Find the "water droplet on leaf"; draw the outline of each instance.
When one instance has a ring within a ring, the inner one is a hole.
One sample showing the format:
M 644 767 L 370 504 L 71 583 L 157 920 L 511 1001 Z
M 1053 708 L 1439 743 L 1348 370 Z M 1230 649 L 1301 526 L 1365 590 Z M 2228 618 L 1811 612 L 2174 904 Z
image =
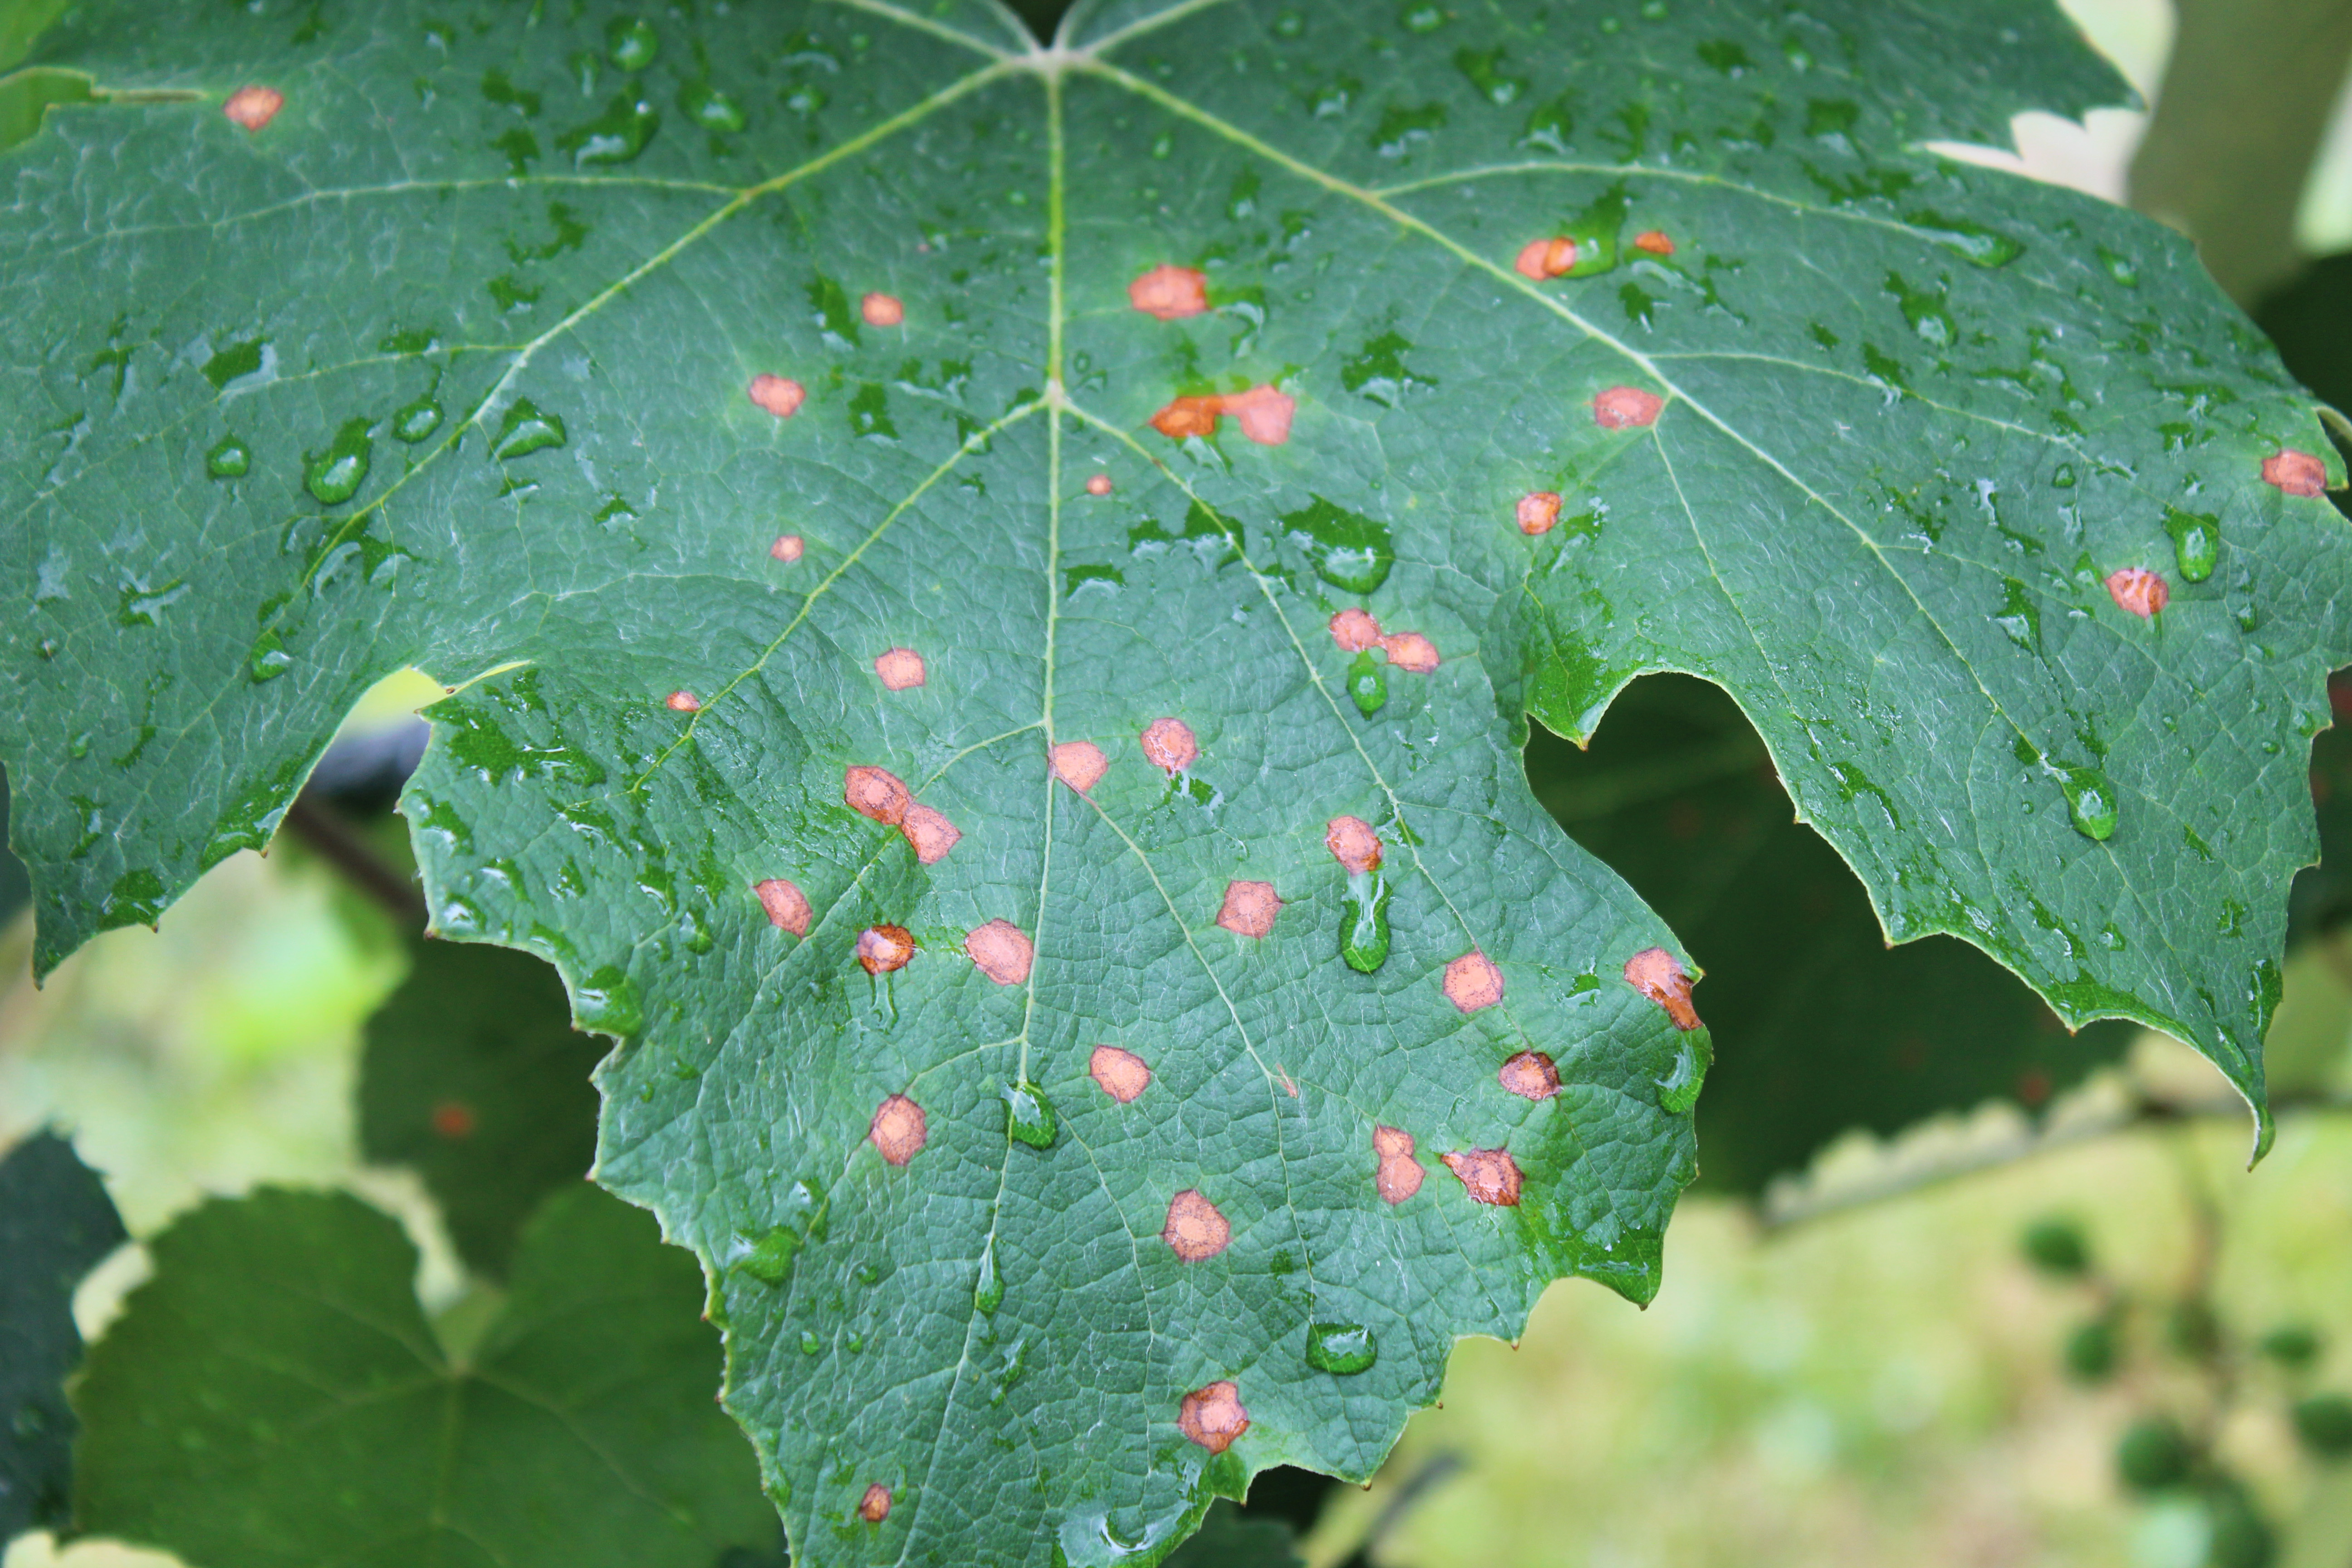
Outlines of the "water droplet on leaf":
M 1368 649 L 1358 653 L 1348 668 L 1346 675 L 1346 687 L 1349 694 L 1362 715 L 1370 719 L 1382 710 L 1387 698 L 1387 684 L 1383 667 Z
M 1310 1367 L 1340 1376 L 1366 1372 L 1377 1360 L 1376 1340 L 1371 1331 L 1361 1324 L 1318 1322 L 1309 1325 L 1305 1356 Z
M 693 83 L 682 89 L 679 100 L 680 108 L 693 122 L 713 132 L 734 132 L 743 131 L 748 121 L 740 106 L 729 95 L 704 83 Z
M 1052 1147 L 1057 1136 L 1057 1118 L 1050 1101 L 1036 1085 L 1024 1081 L 1006 1084 L 999 1090 L 1007 1106 L 1007 1131 L 1012 1138 L 1039 1150 Z
M 305 486 L 321 504 L 334 505 L 349 500 L 363 485 L 369 470 L 372 450 L 370 421 L 361 416 L 345 422 L 325 452 L 306 456 Z
M 497 457 L 505 461 L 549 447 L 559 447 L 564 445 L 568 436 L 561 416 L 543 412 L 527 399 L 520 400 L 508 410 L 495 444 Z
M 214 479 L 238 479 L 249 471 L 251 461 L 251 449 L 236 436 L 225 437 L 206 454 L 206 471 Z
M 1372 973 L 1381 966 L 1389 953 L 1391 936 L 1385 911 L 1392 889 L 1382 871 L 1372 869 L 1350 874 L 1343 901 L 1339 938 L 1339 953 L 1349 967 L 1360 973 Z
M 607 24 L 605 31 L 608 56 L 622 70 L 633 72 L 642 70 L 653 61 L 658 51 L 658 39 L 650 25 L 638 17 L 615 17 Z
M 2175 507 L 2168 510 L 2167 528 L 2174 542 L 2180 573 L 2186 582 L 2200 582 L 2210 577 L 2218 563 L 2220 538 L 2218 520 L 2210 516 L 2186 512 Z
M 2072 767 L 2062 770 L 2061 781 L 2069 806 L 2071 819 L 2075 828 L 2093 840 L 2105 841 L 2116 832 L 2119 818 L 2118 802 L 2112 785 L 2103 773 L 2091 767 Z
M 1318 576 L 1347 592 L 1368 595 L 1384 583 L 1394 562 L 1394 545 L 1389 530 L 1375 520 L 1340 507 L 1317 495 L 1307 508 L 1282 515 L 1290 542 L 1307 555 Z
M 393 416 L 392 430 L 398 440 L 412 444 L 428 437 L 443 423 L 444 412 L 440 405 L 428 394 L 401 407 Z

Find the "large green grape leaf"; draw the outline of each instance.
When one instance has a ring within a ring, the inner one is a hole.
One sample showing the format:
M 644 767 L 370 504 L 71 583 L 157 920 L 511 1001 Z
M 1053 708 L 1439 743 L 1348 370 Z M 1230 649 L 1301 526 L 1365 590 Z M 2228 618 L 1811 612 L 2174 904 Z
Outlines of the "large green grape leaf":
M 275 1189 L 199 1205 L 151 1241 L 155 1271 L 93 1349 L 74 1401 L 85 1425 L 73 1517 L 79 1531 L 165 1547 L 202 1567 L 307 1568 L 310 1565 L 504 1564 L 510 1568 L 752 1568 L 778 1563 L 774 1523 L 739 1438 L 708 1398 L 721 1366 L 714 1335 L 694 1317 L 698 1285 L 689 1261 L 661 1247 L 651 1221 L 584 1185 L 551 1198 L 523 1230 L 507 1300 L 467 1355 L 453 1360 L 436 1341 L 413 1290 L 417 1254 L 393 1220 L 349 1195 Z
M 1706 1017 L 1721 1048 L 1696 1113 L 1703 1182 L 1714 1190 L 1757 1194 L 1773 1176 L 1801 1168 L 1824 1143 L 1855 1128 L 1888 1134 L 1933 1115 L 2004 1098 L 2035 1111 L 2096 1067 L 2116 1060 L 2139 1031 L 2125 1022 L 2100 1021 L 2071 1034 L 2042 1001 L 1979 951 L 1948 935 L 1887 947 L 1863 889 L 1836 853 L 1793 817 L 1762 743 L 1723 691 L 1685 677 L 1651 676 L 1621 692 L 1586 750 L 1539 731 L 1530 738 L 1528 770 L 1538 798 L 1576 841 L 1616 869 L 1664 917 L 1706 971 Z
M 46 1131 L 24 1140 L 0 1159 L 0 1548 L 25 1530 L 66 1524 L 71 1490 L 74 1421 L 63 1385 L 80 1363 L 83 1345 L 72 1311 L 73 1295 L 89 1271 L 126 1238 L 121 1221 L 98 1174 L 80 1162 L 69 1141 Z
M 2126 214 L 1935 155 L 1928 141 L 2000 142 L 2014 110 L 2075 111 L 2123 90 L 2047 5 L 1574 5 L 1118 4 L 1081 9 L 1045 51 L 984 0 L 648 9 L 265 1 L 156 31 L 122 3 L 71 10 L 35 59 L 89 70 L 111 98 L 59 109 L 8 162 L 0 292 L 19 324 L 0 405 L 32 442 L 0 475 L 10 538 L 5 670 L 33 729 L 9 753 L 48 963 L 97 928 L 148 920 L 205 864 L 266 837 L 320 742 L 365 682 L 406 661 L 458 682 L 407 801 L 437 928 L 555 961 L 582 1024 L 625 1042 L 604 1069 L 599 1175 L 703 1256 L 730 1328 L 728 1388 L 807 1561 L 1146 1562 L 1267 1464 L 1368 1474 L 1464 1331 L 1514 1332 L 1548 1279 L 1580 1273 L 1647 1298 L 1708 1051 L 1665 929 L 1532 801 L 1516 751 L 1528 716 L 1580 739 L 1635 672 L 1676 668 L 1720 683 L 1754 720 L 1799 807 L 1859 872 L 1890 937 L 1956 932 L 2020 973 L 2070 1021 L 2129 1016 L 2194 1040 L 2256 1101 L 2286 876 L 2313 845 L 2303 770 L 2327 664 L 2346 658 L 2352 539 L 2315 488 L 2337 468 L 2308 405 L 2175 238 Z

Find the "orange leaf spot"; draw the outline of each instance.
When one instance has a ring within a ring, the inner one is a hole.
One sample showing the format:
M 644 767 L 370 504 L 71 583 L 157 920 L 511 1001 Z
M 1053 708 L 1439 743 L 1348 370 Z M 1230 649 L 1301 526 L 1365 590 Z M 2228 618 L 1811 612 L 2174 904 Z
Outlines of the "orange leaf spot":
M 1093 742 L 1082 741 L 1057 744 L 1051 749 L 1052 764 L 1055 773 L 1066 784 L 1083 795 L 1089 791 L 1107 773 L 1108 758 Z
M 1103 1044 L 1094 1047 L 1089 1063 L 1089 1074 L 1105 1092 L 1120 1103 L 1131 1103 L 1150 1086 L 1152 1075 L 1149 1067 L 1140 1057 L 1118 1047 Z
M 1327 825 L 1326 845 L 1332 855 L 1350 874 L 1360 874 L 1378 868 L 1381 862 L 1381 846 L 1377 835 L 1368 823 L 1352 816 L 1342 816 L 1331 819 Z
M 1653 393 L 1628 386 L 1617 386 L 1607 389 L 1596 395 L 1592 404 L 1596 424 L 1609 429 L 1649 426 L 1654 424 L 1663 406 L 1663 400 Z
M 222 111 L 230 121 L 249 132 L 257 132 L 265 127 L 281 109 L 285 101 L 283 94 L 276 89 L 263 86 L 248 85 L 235 90 L 225 102 Z
M 1006 920 L 992 920 L 969 932 L 963 945 L 969 957 L 987 978 L 1003 986 L 1024 984 L 1030 975 L 1034 956 L 1034 945 L 1030 938 Z
M 1283 904 L 1271 883 L 1236 879 L 1229 882 L 1216 922 L 1220 926 L 1244 937 L 1261 939 L 1268 933 Z
M 753 889 L 772 926 L 788 931 L 797 937 L 805 937 L 812 921 L 813 912 L 807 899 L 792 880 L 782 879 L 769 879 L 755 884 Z
M 2118 607 L 2142 618 L 2150 618 L 2165 608 L 2168 601 L 2168 586 L 2161 576 L 2152 572 L 2137 568 L 2124 568 L 2105 578 L 2105 584 Z
M 905 1095 L 892 1095 L 884 1100 L 875 1113 L 869 1127 L 869 1138 L 884 1159 L 893 1166 L 904 1167 L 927 1143 L 927 1119 L 921 1108 Z
M 1202 1261 L 1223 1251 L 1231 1242 L 1231 1228 L 1223 1214 L 1198 1191 L 1189 1189 L 1176 1194 L 1170 1205 L 1161 1237 L 1183 1262 Z
M 943 859 L 960 840 L 961 834 L 943 814 L 919 803 L 909 803 L 898 826 L 922 865 L 933 865 Z
M 898 299 L 887 293 L 869 292 L 861 300 L 862 317 L 868 325 L 884 328 L 896 327 L 903 323 L 905 313 L 903 304 Z
M 1213 1454 L 1221 1454 L 1249 1428 L 1248 1415 L 1240 1402 L 1235 1384 L 1220 1380 L 1185 1395 L 1181 1404 L 1177 1425 L 1181 1435 Z
M 1700 1022 L 1691 1003 L 1692 979 L 1672 953 L 1655 946 L 1637 953 L 1624 964 L 1624 978 L 1640 993 L 1665 1009 L 1675 1027 L 1686 1031 L 1697 1028 Z
M 789 418 L 800 408 L 805 399 L 805 389 L 798 382 L 772 374 L 763 374 L 754 377 L 748 388 L 748 396 L 756 405 L 778 418 Z
M 2325 466 L 2318 458 L 2294 449 L 2284 449 L 2264 459 L 2261 471 L 2262 479 L 2292 497 L 2315 497 L 2323 493 L 2326 484 Z
M 1138 276 L 1128 287 L 1132 308 L 1164 321 L 1197 315 L 1208 310 L 1205 275 L 1197 269 L 1165 264 Z
M 1523 1175 L 1509 1154 L 1500 1148 L 1443 1154 L 1444 1163 L 1457 1176 L 1473 1200 L 1482 1204 L 1516 1207 L 1519 1200 Z
M 906 928 L 881 923 L 860 931 L 856 947 L 856 956 L 860 965 L 871 975 L 892 972 L 904 967 L 911 959 L 917 947 L 910 933 Z
M 844 797 L 849 807 L 872 820 L 897 826 L 902 820 L 912 797 L 904 784 L 887 770 L 870 766 L 853 766 L 845 770 Z
M 1447 963 L 1444 976 L 1444 990 L 1449 1000 L 1466 1015 L 1500 1003 L 1504 994 L 1504 979 L 1498 968 L 1475 948 Z
M 1368 612 L 1359 608 L 1348 608 L 1337 612 L 1328 622 L 1330 634 L 1339 647 L 1347 652 L 1360 652 L 1377 645 L 1381 637 L 1379 624 Z
M 926 667 L 922 657 L 917 651 L 905 647 L 892 647 L 876 658 L 874 668 L 886 688 L 893 691 L 920 687 L 926 684 Z

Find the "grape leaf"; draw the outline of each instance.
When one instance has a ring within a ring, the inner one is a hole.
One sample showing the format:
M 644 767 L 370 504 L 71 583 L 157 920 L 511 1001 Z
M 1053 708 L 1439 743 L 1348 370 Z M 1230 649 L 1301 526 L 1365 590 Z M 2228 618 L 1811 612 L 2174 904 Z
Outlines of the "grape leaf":
M 0 405 L 32 442 L 0 475 L 14 527 L 5 666 L 34 728 L 12 752 L 47 964 L 95 929 L 152 919 L 203 865 L 264 840 L 334 721 L 372 678 L 408 661 L 458 682 L 406 801 L 438 930 L 537 951 L 565 974 L 579 1023 L 625 1041 L 604 1069 L 599 1175 L 706 1259 L 730 1325 L 728 1388 L 806 1560 L 1149 1562 L 1267 1464 L 1367 1475 L 1463 1332 L 1514 1333 L 1548 1279 L 1578 1273 L 1648 1298 L 1710 1047 L 1664 926 L 1535 805 L 1517 757 L 1528 718 L 1581 739 L 1633 674 L 1679 668 L 1721 684 L 1754 720 L 1799 807 L 1859 873 L 1889 937 L 1960 934 L 2032 983 L 2068 1022 L 2126 1016 L 2193 1040 L 2256 1102 L 2287 874 L 2312 852 L 2303 767 L 2327 667 L 2347 656 L 2352 541 L 2317 488 L 2341 472 L 2306 403 L 2175 237 L 2126 213 L 1934 154 L 1929 141 L 2002 142 L 2013 110 L 2076 112 L 2125 89 L 2046 4 L 1541 6 L 1125 0 L 1076 11 L 1052 50 L 982 0 L 645 10 L 261 4 L 156 35 L 92 0 L 36 51 L 107 89 L 10 154 L 0 286 L 20 331 Z
M 80 1162 L 68 1140 L 44 1131 L 23 1141 L 0 1160 L 0 1546 L 26 1530 L 65 1524 L 71 1490 L 74 1420 L 62 1384 L 81 1361 L 83 1344 L 71 1310 L 74 1292 L 89 1271 L 127 1237 L 120 1217 L 97 1174 Z
M 272 1189 L 200 1205 L 151 1241 L 155 1270 L 94 1347 L 74 1401 L 85 1425 L 74 1517 L 79 1531 L 164 1547 L 190 1563 L 250 1565 L 471 1563 L 698 1568 L 779 1562 L 773 1521 L 739 1436 L 709 1399 L 721 1370 L 719 1345 L 695 1315 L 698 1284 L 690 1261 L 661 1247 L 651 1220 L 583 1185 L 551 1198 L 524 1231 L 503 1309 L 462 1363 L 446 1358 L 413 1292 L 417 1254 L 391 1218 L 348 1195 Z
M 594 1040 L 572 1031 L 562 986 L 554 973 L 534 957 L 505 949 L 425 941 L 414 943 L 411 973 L 367 1024 L 358 1097 L 361 1145 L 368 1160 L 416 1168 L 439 1205 L 453 1242 L 469 1267 L 493 1277 L 504 1277 L 522 1224 L 550 1192 L 583 1178 L 593 1162 L 596 1110 L 589 1074 L 603 1053 Z
M 1620 693 L 1586 751 L 1538 731 L 1529 742 L 1528 773 L 1538 798 L 1576 841 L 1617 870 L 1667 921 L 1706 970 L 1706 1018 L 1722 1046 L 1696 1113 L 1703 1184 L 1713 1190 L 1756 1194 L 1775 1175 L 1801 1168 L 1824 1143 L 1854 1127 L 1890 1133 L 1942 1111 L 1968 1110 L 1996 1097 L 2036 1110 L 2096 1067 L 2116 1060 L 2137 1032 L 2128 1024 L 2105 1020 L 2072 1034 L 2030 990 L 1974 948 L 1945 935 L 1887 948 L 1862 888 L 1832 849 L 1794 819 L 1762 743 L 1724 692 L 1686 677 L 1652 676 Z

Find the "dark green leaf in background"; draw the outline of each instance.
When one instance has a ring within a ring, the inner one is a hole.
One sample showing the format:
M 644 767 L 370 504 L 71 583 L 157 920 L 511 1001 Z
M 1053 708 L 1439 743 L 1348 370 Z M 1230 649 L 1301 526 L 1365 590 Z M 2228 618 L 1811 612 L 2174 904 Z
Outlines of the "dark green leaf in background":
M 81 1361 L 83 1345 L 71 1311 L 74 1292 L 89 1271 L 126 1239 L 122 1224 L 99 1177 L 79 1161 L 68 1140 L 45 1131 L 29 1137 L 0 1159 L 0 1547 L 27 1529 L 62 1526 L 67 1521 L 76 1426 L 62 1385 Z
M 393 1220 L 350 1196 L 276 1190 L 202 1205 L 151 1241 L 155 1272 L 94 1349 L 75 1401 L 85 1425 L 74 1516 L 79 1531 L 163 1547 L 205 1568 L 411 1568 L 425 1563 L 549 1568 L 710 1568 L 732 1549 L 775 1564 L 775 1522 L 740 1436 L 709 1401 L 721 1370 L 717 1337 L 695 1317 L 701 1292 L 691 1260 L 661 1247 L 650 1218 L 584 1186 L 552 1197 L 523 1233 L 504 1309 L 462 1363 L 446 1358 L 413 1293 L 417 1254 Z
M 1168 1568 L 1298 1568 L 1302 1561 L 1295 1552 L 1291 1530 L 1281 1522 L 1244 1518 L 1229 1501 L 1220 1500 L 1205 1515 L 1202 1528 L 1167 1560 Z
M 201 101 L 61 107 L 5 164 L 0 300 L 18 323 L 0 416 L 32 437 L 0 474 L 10 528 L 0 667 L 33 729 L 11 747 L 47 965 L 95 930 L 151 920 L 206 864 L 264 841 L 328 732 L 369 681 L 410 661 L 457 685 L 406 801 L 438 930 L 553 960 L 583 1026 L 612 1035 L 598 1172 L 705 1259 L 730 1325 L 728 1388 L 807 1562 L 1148 1562 L 1269 1464 L 1369 1475 L 1463 1332 L 1514 1333 L 1549 1280 L 1573 1272 L 1648 1299 L 1710 1041 L 1675 991 L 1682 951 L 1621 881 L 1542 816 L 1519 764 L 1528 718 L 1580 740 L 1634 674 L 1680 668 L 1721 684 L 1753 719 L 1797 806 L 1856 870 L 1893 938 L 1959 934 L 2029 980 L 2069 1022 L 2126 1016 L 2196 1042 L 2257 1102 L 2288 874 L 2312 854 L 2305 770 L 2327 668 L 2352 657 L 2352 534 L 2314 489 L 2326 448 L 2308 406 L 2176 238 L 2124 212 L 1923 152 L 1927 140 L 2001 141 L 2016 110 L 2080 110 L 2125 90 L 2045 4 L 1403 6 L 1119 0 L 1075 12 L 1057 52 L 980 0 L 674 8 L 288 5 L 206 11 L 163 38 L 133 6 L 91 0 L 37 52 L 115 91 L 193 90 Z
M 1717 1190 L 1755 1194 L 1774 1175 L 1801 1169 L 1821 1146 L 1853 1128 L 1889 1133 L 1929 1116 L 2004 1098 L 2034 1109 L 2121 1052 L 2136 1033 L 2127 1023 L 2096 1023 L 2073 1035 L 2027 987 L 1975 948 L 1943 935 L 1888 948 L 1860 885 L 1836 852 L 1794 817 L 1763 745 L 1727 695 L 1685 677 L 1657 676 L 1625 689 L 1584 752 L 1538 731 L 1528 748 L 1529 776 L 1538 797 L 1575 839 L 1619 872 L 1662 914 L 1707 971 L 1702 995 L 1717 1053 L 1697 1115 L 1705 1184 Z
M 411 974 L 368 1022 L 358 1098 L 361 1147 L 367 1160 L 416 1168 L 439 1205 L 452 1239 L 467 1265 L 494 1278 L 503 1277 L 524 1220 L 551 1191 L 584 1178 L 593 1160 L 597 1102 L 588 1076 L 604 1051 L 594 1040 L 572 1031 L 562 982 L 541 960 L 510 950 L 425 941 L 415 942 Z

